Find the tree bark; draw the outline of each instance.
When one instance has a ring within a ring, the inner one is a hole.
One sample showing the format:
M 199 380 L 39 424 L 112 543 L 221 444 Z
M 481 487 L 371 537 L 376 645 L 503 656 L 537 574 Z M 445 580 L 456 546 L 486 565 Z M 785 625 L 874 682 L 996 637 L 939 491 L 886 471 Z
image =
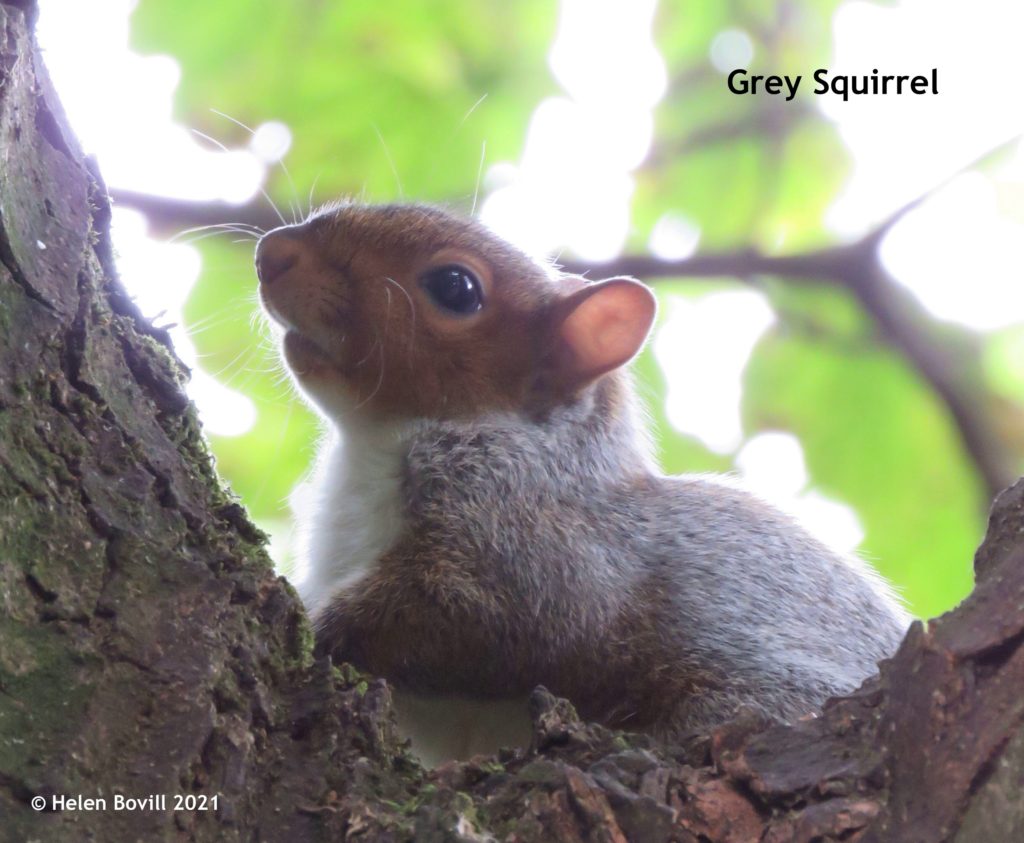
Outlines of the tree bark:
M 535 733 L 530 749 L 425 772 L 409 757 L 395 734 L 386 684 L 311 656 L 311 634 L 296 594 L 273 570 L 261 535 L 217 478 L 193 409 L 181 390 L 185 375 L 164 334 L 143 319 L 118 282 L 109 239 L 109 203 L 99 175 L 80 153 L 39 60 L 31 32 L 33 3 L 0 3 L 0 136 L 4 153 L 0 183 L 0 817 L 0 837 L 11 840 L 390 840 L 813 841 L 1007 841 L 1024 839 L 1024 482 L 997 500 L 988 538 L 977 555 L 978 589 L 959 609 L 927 627 L 915 624 L 897 655 L 856 693 L 828 704 L 819 717 L 786 726 L 743 718 L 672 747 L 578 722 L 569 705 L 538 689 L 533 698 Z M 116 808 L 115 798 L 165 796 L 133 810 Z M 90 808 L 65 801 L 80 797 L 106 801 Z M 198 799 L 174 811 L 178 796 Z

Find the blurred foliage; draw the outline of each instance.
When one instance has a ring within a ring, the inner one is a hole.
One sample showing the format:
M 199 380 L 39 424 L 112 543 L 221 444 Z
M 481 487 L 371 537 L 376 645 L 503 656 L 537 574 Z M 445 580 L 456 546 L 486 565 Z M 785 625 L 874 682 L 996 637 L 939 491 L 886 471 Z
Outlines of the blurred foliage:
M 252 126 L 271 119 L 287 123 L 295 139 L 287 164 L 298 190 L 295 199 L 304 205 L 312 184 L 322 197 L 364 193 L 373 199 L 393 198 L 398 194 L 447 200 L 472 196 L 484 141 L 490 161 L 516 156 L 527 120 L 539 98 L 556 90 L 544 60 L 557 21 L 553 4 L 539 0 L 449 0 L 442 5 L 426 0 L 374 3 L 332 2 L 328 0 L 239 0 L 211 3 L 200 0 L 142 0 L 132 16 L 133 47 L 142 52 L 166 52 L 180 61 L 184 72 L 178 91 L 178 115 L 186 124 L 230 145 L 248 141 L 244 131 L 210 111 L 216 109 Z M 270 191 L 287 205 L 292 188 L 282 170 L 274 172 Z
M 548 0 L 371 3 L 252 0 L 142 0 L 132 19 L 134 48 L 176 56 L 184 69 L 176 106 L 179 120 L 232 146 L 248 142 L 243 130 L 209 111 L 214 107 L 251 126 L 277 119 L 290 126 L 295 140 L 288 161 L 295 191 L 281 168 L 273 171 L 269 188 L 279 203 L 305 206 L 312 185 L 318 199 L 354 193 L 379 201 L 405 196 L 468 207 L 477 186 L 482 149 L 488 162 L 517 159 L 532 109 L 545 96 L 559 92 L 545 61 L 557 22 L 557 6 Z M 779 321 L 761 341 L 746 372 L 742 410 L 746 436 L 780 428 L 800 437 L 814 488 L 855 508 L 867 533 L 862 552 L 903 591 L 913 611 L 926 617 L 951 607 L 971 588 L 971 554 L 983 530 L 987 500 L 944 407 L 907 362 L 881 343 L 856 304 L 841 289 L 811 284 L 791 285 L 782 280 L 763 285 Z M 658 217 L 672 210 L 700 223 L 704 250 L 757 246 L 769 251 L 791 251 L 829 243 L 821 218 L 847 175 L 847 158 L 834 130 L 816 111 L 772 98 L 731 96 L 708 60 L 711 39 L 725 28 L 743 28 L 756 44 L 753 73 L 812 67 L 827 63 L 833 2 L 784 3 L 744 0 L 732 3 L 662 2 L 654 30 L 669 72 L 669 91 L 657 110 L 653 153 L 636 174 L 631 249 L 642 250 Z M 287 517 L 287 494 L 305 472 L 319 436 L 318 424 L 293 396 L 263 335 L 250 318 L 255 306 L 251 248 L 216 239 L 201 242 L 205 268 L 186 308 L 205 367 L 228 385 L 251 395 L 259 410 L 258 424 L 243 437 L 211 437 L 221 470 L 258 520 L 272 525 Z M 648 349 L 636 364 L 658 434 L 662 462 L 668 471 L 731 471 L 733 461 L 672 430 L 664 413 L 664 375 Z M 986 353 L 986 365 L 998 389 L 1020 396 L 1021 332 L 1004 332 Z M 660 295 L 692 295 L 719 282 L 660 282 Z

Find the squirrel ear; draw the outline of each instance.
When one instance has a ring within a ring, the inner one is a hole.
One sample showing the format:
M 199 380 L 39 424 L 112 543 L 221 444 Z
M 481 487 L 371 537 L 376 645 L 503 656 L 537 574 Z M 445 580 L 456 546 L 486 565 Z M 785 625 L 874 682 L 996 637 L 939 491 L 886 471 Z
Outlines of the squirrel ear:
M 657 309 L 655 296 L 647 286 L 631 278 L 613 278 L 583 287 L 558 303 L 555 331 L 554 380 L 564 388 L 576 389 L 631 360 L 640 350 L 652 327 Z

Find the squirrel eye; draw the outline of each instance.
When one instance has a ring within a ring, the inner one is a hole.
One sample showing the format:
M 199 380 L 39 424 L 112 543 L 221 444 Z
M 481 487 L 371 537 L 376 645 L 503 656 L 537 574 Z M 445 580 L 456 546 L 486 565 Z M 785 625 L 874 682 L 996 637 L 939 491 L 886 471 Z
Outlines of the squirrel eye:
M 453 264 L 431 269 L 421 277 L 421 284 L 435 304 L 443 310 L 460 315 L 468 315 L 480 310 L 483 305 L 483 297 L 480 282 L 474 273 L 463 266 Z

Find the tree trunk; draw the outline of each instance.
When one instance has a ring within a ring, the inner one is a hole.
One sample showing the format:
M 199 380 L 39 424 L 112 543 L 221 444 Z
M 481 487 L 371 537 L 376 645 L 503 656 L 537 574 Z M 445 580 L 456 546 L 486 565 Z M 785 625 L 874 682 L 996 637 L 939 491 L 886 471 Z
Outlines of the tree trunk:
M 567 703 L 534 693 L 535 737 L 530 751 L 423 772 L 407 755 L 394 733 L 386 684 L 312 658 L 310 629 L 293 590 L 274 573 L 261 536 L 217 479 L 167 336 L 142 318 L 117 281 L 109 237 L 109 205 L 101 179 L 78 149 L 46 76 L 31 35 L 34 3 L 0 3 L 0 126 L 4 155 L 0 195 L 0 831 L 8 840 L 432 840 L 925 841 L 1024 841 L 1024 483 L 1001 496 L 978 560 L 979 587 L 965 604 L 927 629 L 916 623 L 896 656 L 858 692 L 828 704 L 820 717 L 784 727 L 743 719 L 675 748 L 578 722 Z M 115 801 L 154 797 L 137 807 Z

